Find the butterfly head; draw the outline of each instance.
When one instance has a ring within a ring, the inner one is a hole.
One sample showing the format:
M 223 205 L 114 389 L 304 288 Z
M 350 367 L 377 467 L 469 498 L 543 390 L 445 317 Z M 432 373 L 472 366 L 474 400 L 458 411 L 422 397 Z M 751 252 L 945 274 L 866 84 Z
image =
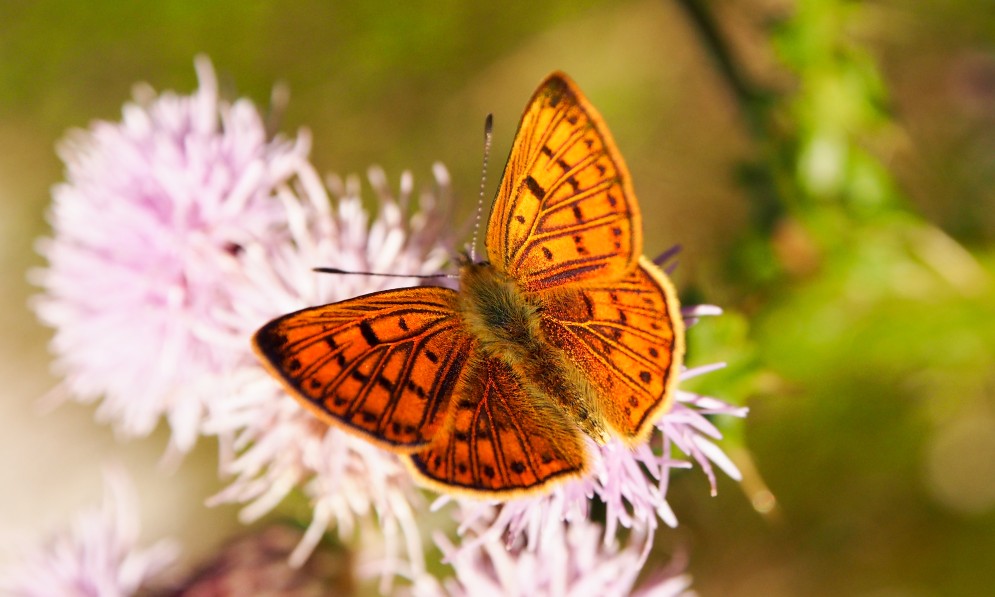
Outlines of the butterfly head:
M 489 261 L 485 260 L 481 260 L 477 261 L 475 257 L 471 252 L 470 249 L 465 249 L 456 254 L 455 261 L 457 266 L 461 271 L 465 266 L 476 265 L 490 265 Z

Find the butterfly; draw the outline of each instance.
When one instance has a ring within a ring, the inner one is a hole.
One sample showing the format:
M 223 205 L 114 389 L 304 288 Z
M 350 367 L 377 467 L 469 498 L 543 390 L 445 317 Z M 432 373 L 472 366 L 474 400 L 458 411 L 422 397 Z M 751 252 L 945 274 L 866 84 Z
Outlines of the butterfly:
M 487 261 L 474 263 L 465 257 L 459 267 L 460 289 L 424 286 L 383 291 L 287 314 L 264 325 L 254 336 L 254 349 L 263 363 L 309 411 L 325 420 L 400 455 L 423 485 L 446 492 L 501 499 L 546 491 L 556 483 L 585 474 L 591 465 L 584 433 L 600 445 L 616 437 L 631 446 L 646 440 L 656 420 L 671 405 L 684 350 L 683 327 L 676 293 L 669 279 L 643 255 L 640 212 L 626 167 L 602 119 L 575 84 L 564 73 L 554 72 L 538 86 L 523 114 L 489 218 L 485 240 Z

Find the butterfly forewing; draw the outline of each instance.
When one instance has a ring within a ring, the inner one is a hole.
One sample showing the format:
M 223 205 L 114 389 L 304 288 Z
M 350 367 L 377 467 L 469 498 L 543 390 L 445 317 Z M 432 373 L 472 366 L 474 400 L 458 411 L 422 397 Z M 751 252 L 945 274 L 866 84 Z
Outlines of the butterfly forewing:
M 541 326 L 548 341 L 565 352 L 598 391 L 601 409 L 610 425 L 624 439 L 630 442 L 643 440 L 661 412 L 669 406 L 681 364 L 683 352 L 683 327 L 675 292 L 669 282 L 654 264 L 642 257 L 637 268 L 622 280 L 605 283 L 590 283 L 582 289 L 563 293 L 558 297 L 550 296 L 542 315 Z
M 630 270 L 641 251 L 641 228 L 639 212 L 626 168 L 601 118 L 566 75 L 554 72 L 541 84 L 523 115 L 489 221 L 486 240 L 489 259 L 496 267 L 509 274 L 527 291 L 537 291 L 583 280 L 620 277 Z
M 580 433 L 553 404 L 530 396 L 508 366 L 495 358 L 484 358 L 469 366 L 465 384 L 454 398 L 449 415 L 437 432 L 436 438 L 428 449 L 410 455 L 413 470 L 430 484 L 450 489 L 459 488 L 479 496 L 492 495 L 506 498 L 515 493 L 537 489 L 547 483 L 583 473 L 586 461 L 585 447 Z
M 328 305 L 302 310 L 274 320 L 259 330 L 254 339 L 256 350 L 274 373 L 285 382 L 302 403 L 324 420 L 341 424 L 386 447 L 407 451 L 418 449 L 429 443 L 445 413 L 452 393 L 470 351 L 471 339 L 463 330 L 451 304 L 456 293 L 446 288 L 421 287 L 381 292 Z

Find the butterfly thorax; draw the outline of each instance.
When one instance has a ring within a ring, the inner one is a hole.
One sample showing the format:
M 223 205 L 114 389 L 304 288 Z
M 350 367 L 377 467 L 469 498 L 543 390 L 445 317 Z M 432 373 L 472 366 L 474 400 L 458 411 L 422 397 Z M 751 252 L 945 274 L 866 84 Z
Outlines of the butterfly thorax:
M 555 403 L 568 412 L 576 424 L 599 443 L 608 440 L 608 432 L 603 423 L 604 417 L 597 412 L 595 390 L 584 378 L 573 374 L 565 355 L 546 340 L 542 332 L 541 302 L 538 297 L 526 293 L 512 278 L 488 263 L 466 264 L 461 267 L 461 288 L 458 298 L 457 308 L 469 333 L 477 340 L 481 356 L 501 359 L 510 366 L 533 397 L 540 403 Z
M 539 305 L 530 299 L 522 292 L 511 278 L 488 263 L 477 263 L 462 266 L 460 278 L 461 286 L 458 308 L 471 335 L 478 339 L 482 351 L 490 356 L 496 356 L 512 364 L 517 360 L 525 358 L 542 344 L 539 326 Z

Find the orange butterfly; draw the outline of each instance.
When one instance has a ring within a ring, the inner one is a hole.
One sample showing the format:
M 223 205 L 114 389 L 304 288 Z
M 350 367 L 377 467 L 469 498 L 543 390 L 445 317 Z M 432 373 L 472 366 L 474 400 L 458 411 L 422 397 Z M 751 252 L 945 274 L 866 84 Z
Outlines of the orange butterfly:
M 383 291 L 286 315 L 264 325 L 253 338 L 258 356 L 304 406 L 323 419 L 403 456 L 418 479 L 438 490 L 501 498 L 535 492 L 587 471 L 589 459 L 581 432 L 602 443 L 615 436 L 631 445 L 645 440 L 659 415 L 670 406 L 683 353 L 683 326 L 673 285 L 654 264 L 642 256 L 641 216 L 626 168 L 600 116 L 568 76 L 557 72 L 547 77 L 532 97 L 521 120 L 489 221 L 486 237 L 487 262 L 460 264 L 460 291 L 429 286 Z

